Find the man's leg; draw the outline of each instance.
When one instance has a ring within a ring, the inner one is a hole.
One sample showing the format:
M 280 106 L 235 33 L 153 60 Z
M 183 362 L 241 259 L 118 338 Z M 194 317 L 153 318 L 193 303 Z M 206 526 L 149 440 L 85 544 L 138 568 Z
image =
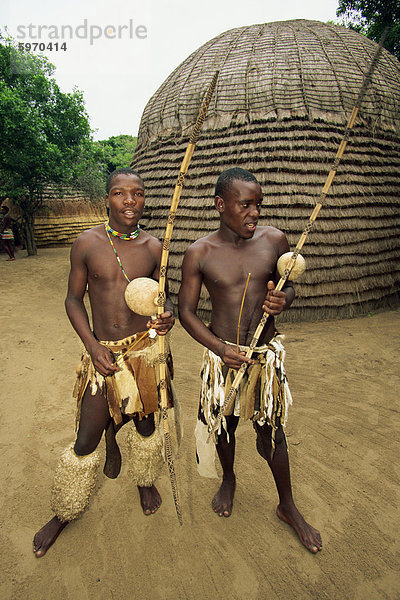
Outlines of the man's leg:
M 147 516 L 155 513 L 161 505 L 161 497 L 154 483 L 163 465 L 162 450 L 162 440 L 158 431 L 155 430 L 154 413 L 140 419 L 136 416 L 133 417 L 136 429 L 132 428 L 128 435 L 128 443 L 130 450 L 129 466 L 128 471 L 130 476 L 137 485 L 143 512 Z
M 66 468 L 72 470 L 76 469 L 78 475 L 83 472 L 85 460 L 91 462 L 90 467 L 94 475 L 93 460 L 89 457 L 97 447 L 110 418 L 107 402 L 102 394 L 98 392 L 94 397 L 90 393 L 90 386 L 88 386 L 85 392 L 82 402 L 80 421 L 78 433 L 73 449 L 66 450 L 71 455 L 64 458 L 70 463 Z M 69 520 L 60 519 L 56 514 L 46 525 L 35 534 L 33 544 L 34 551 L 37 557 L 42 557 L 56 540 L 58 536 L 68 523 Z M 92 487 L 92 481 L 87 482 L 87 477 L 84 477 L 83 483 L 88 485 L 88 489 Z M 64 452 L 62 459 L 66 456 Z M 72 501 L 77 500 L 72 497 Z M 91 480 L 94 478 L 90 475 Z
M 232 511 L 236 480 L 233 468 L 234 467 L 235 449 L 236 440 L 235 439 L 235 432 L 239 421 L 239 417 L 231 416 L 227 416 L 226 419 L 228 434 L 223 428 L 221 435 L 218 436 L 216 447 L 217 451 L 223 471 L 223 479 L 220 487 L 212 501 L 212 509 L 221 516 L 229 517 Z
M 296 507 L 293 499 L 290 476 L 290 470 L 286 439 L 281 425 L 276 432 L 275 441 L 275 449 L 272 453 L 271 432 L 271 427 L 267 425 L 261 426 L 254 422 L 254 426 L 257 433 L 257 449 L 259 453 L 268 463 L 273 475 L 276 485 L 279 497 L 279 504 L 275 512 L 279 518 L 293 527 L 303 545 L 313 553 L 315 553 L 322 549 L 322 540 L 319 532 L 306 522 Z
M 124 423 L 116 425 L 111 418 L 104 432 L 106 449 L 106 458 L 103 470 L 103 473 L 109 478 L 113 479 L 117 478 L 120 472 L 122 459 L 120 450 L 116 439 L 116 435 Z

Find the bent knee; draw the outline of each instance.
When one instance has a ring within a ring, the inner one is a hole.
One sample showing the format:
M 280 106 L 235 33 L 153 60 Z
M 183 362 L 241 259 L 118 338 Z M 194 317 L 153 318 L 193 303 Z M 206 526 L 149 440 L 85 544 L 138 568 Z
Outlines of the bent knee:
M 266 444 L 270 447 L 273 439 L 276 446 L 286 442 L 286 437 L 282 425 L 277 428 L 274 433 L 272 427 L 267 424 L 265 424 L 262 426 L 255 422 L 255 428 L 257 435 L 257 449 L 259 449 L 259 442 L 263 442 L 264 446 Z
M 286 437 L 282 426 L 281 426 L 276 430 L 275 435 L 275 445 L 278 445 L 284 443 L 286 444 Z
M 139 434 L 143 437 L 148 437 L 155 431 L 154 415 L 150 415 L 150 416 L 139 421 L 139 420 L 135 422 L 135 424 L 138 434 Z

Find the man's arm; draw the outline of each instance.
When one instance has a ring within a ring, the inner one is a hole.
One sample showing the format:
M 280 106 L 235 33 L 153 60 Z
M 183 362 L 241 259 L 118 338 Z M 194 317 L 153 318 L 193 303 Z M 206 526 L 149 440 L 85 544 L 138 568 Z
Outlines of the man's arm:
M 72 325 L 82 341 L 90 355 L 93 363 L 96 369 L 101 375 L 106 376 L 112 374 L 119 369 L 112 361 L 110 353 L 107 348 L 99 343 L 92 333 L 87 312 L 83 300 L 86 288 L 88 277 L 87 267 L 84 260 L 85 248 L 85 243 L 79 237 L 72 246 L 70 258 L 71 266 L 68 283 L 68 289 L 65 304 L 67 314 Z
M 285 310 L 289 309 L 295 297 L 295 291 L 291 281 L 286 281 L 282 290 L 276 292 L 275 287 L 280 278 L 278 271 L 275 268 L 275 274 L 274 281 L 272 280 L 268 281 L 267 286 L 267 294 L 263 306 L 263 310 L 268 314 L 275 317 Z M 290 251 L 289 245 L 286 237 L 283 232 L 279 232 L 278 249 L 278 258 L 283 254 Z
M 191 246 L 186 253 L 182 266 L 182 280 L 180 288 L 178 304 L 180 321 L 183 326 L 196 341 L 205 346 L 221 358 L 226 365 L 232 368 L 238 369 L 244 361 L 253 364 L 254 361 L 235 351 L 231 346 L 226 344 L 214 335 L 197 316 L 196 312 L 198 304 L 203 277 L 200 267 L 200 261 L 201 251 Z

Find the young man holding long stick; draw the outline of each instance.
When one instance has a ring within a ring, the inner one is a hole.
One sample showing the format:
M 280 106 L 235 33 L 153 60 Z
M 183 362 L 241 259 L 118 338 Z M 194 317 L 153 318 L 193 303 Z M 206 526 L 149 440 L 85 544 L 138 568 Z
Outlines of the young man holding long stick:
M 213 509 L 219 516 L 230 517 L 232 510 L 235 487 L 234 461 L 235 451 L 235 432 L 239 418 L 252 419 L 257 436 L 257 450 L 268 463 L 274 477 L 279 497 L 277 516 L 293 527 L 304 546 L 314 554 L 322 549 L 320 533 L 306 522 L 295 505 L 292 494 L 287 446 L 283 428 L 291 399 L 283 363 L 284 349 L 274 326 L 274 317 L 290 307 L 295 295 L 292 285 L 289 281 L 282 291 L 273 291 L 277 280 L 276 265 L 278 257 L 290 250 L 285 235 L 274 227 L 257 227 L 262 201 L 261 187 L 253 175 L 244 169 L 234 168 L 223 172 L 216 183 L 215 206 L 220 216 L 220 229 L 194 243 L 187 251 L 182 268 L 182 283 L 179 295 L 179 311 L 181 323 L 197 341 L 206 347 L 202 370 L 202 385 L 198 423 L 196 430 L 198 457 L 201 465 L 203 460 L 202 449 L 207 432 L 203 430 L 212 426 L 234 379 L 236 371 L 243 362 L 250 363 L 235 399 L 225 412 L 220 429 L 217 433 L 216 447 L 223 471 L 223 481 L 212 502 Z M 207 287 L 212 305 L 211 325 L 207 328 L 196 314 L 202 282 Z M 246 358 L 244 354 L 260 319 L 263 310 L 271 316 L 262 334 L 252 359 Z
M 116 477 L 120 467 L 120 456 L 114 435 L 124 422 L 134 419 L 128 437 L 130 454 L 128 470 L 139 491 L 141 504 L 144 514 L 154 514 L 161 504 L 161 498 L 154 484 L 163 462 L 161 437 L 155 425 L 154 415 L 158 410 L 157 342 L 149 333 L 149 326 L 159 335 L 165 335 L 174 324 L 171 302 L 167 300 L 167 311 L 160 315 L 155 322 L 130 310 L 124 299 L 124 294 L 128 281 L 138 277 L 148 277 L 158 280 L 162 247 L 161 242 L 140 228 L 139 223 L 144 207 L 144 185 L 138 174 L 129 169 L 119 169 L 111 174 L 107 183 L 106 203 L 109 210 L 109 221 L 83 233 L 73 243 L 66 306 L 68 316 L 85 347 L 79 367 L 74 393 L 78 404 L 78 430 L 75 442 L 63 453 L 57 469 L 52 494 L 52 509 L 56 515 L 34 536 L 34 551 L 37 557 L 43 556 L 70 520 L 77 519 L 86 507 L 95 485 L 99 459 L 96 450 L 104 431 L 107 431 L 108 457 L 104 472 L 110 477 Z M 91 306 L 93 326 L 92 330 L 83 300 L 87 286 Z M 168 399 L 171 404 L 170 372 L 167 368 Z

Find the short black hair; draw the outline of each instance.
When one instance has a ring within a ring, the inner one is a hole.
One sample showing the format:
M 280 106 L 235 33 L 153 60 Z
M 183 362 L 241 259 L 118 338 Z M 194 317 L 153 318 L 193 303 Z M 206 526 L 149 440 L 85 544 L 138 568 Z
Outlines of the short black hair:
M 141 177 L 137 172 L 132 169 L 128 168 L 119 168 L 110 173 L 107 179 L 106 186 L 106 192 L 108 195 L 111 188 L 113 179 L 120 174 L 131 175 L 138 177 L 139 179 L 142 183 L 144 187 L 144 185 L 143 181 Z
M 247 170 L 238 167 L 234 167 L 229 169 L 222 172 L 218 178 L 215 189 L 215 196 L 219 196 L 223 197 L 223 194 L 227 192 L 231 187 L 234 181 L 237 180 L 259 183 L 256 178 L 252 173 Z

